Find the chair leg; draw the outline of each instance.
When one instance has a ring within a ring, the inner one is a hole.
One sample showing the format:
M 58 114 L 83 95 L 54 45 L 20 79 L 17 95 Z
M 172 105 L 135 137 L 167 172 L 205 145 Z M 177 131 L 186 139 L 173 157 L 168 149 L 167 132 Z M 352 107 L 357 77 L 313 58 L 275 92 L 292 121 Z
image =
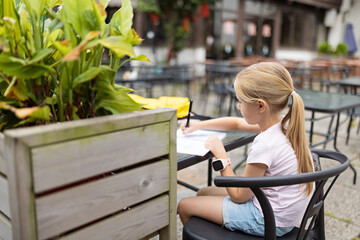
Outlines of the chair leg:
M 328 128 L 326 139 L 324 142 L 323 150 L 324 149 L 326 149 L 326 145 L 331 135 L 331 130 L 333 122 L 335 116 L 334 114 L 331 118 Z
M 350 134 L 351 127 L 353 118 L 353 114 L 351 112 L 350 117 L 350 118 L 347 130 L 346 145 L 348 145 Z

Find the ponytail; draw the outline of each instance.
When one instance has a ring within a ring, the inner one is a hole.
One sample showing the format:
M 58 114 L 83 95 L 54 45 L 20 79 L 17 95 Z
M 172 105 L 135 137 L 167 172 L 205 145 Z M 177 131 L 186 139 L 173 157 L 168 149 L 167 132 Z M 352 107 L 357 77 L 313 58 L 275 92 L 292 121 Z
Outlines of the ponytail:
M 293 92 L 290 96 L 292 99 L 292 103 L 290 108 L 288 112 L 281 122 L 282 130 L 286 136 L 292 146 L 293 147 L 298 160 L 298 172 L 300 173 L 313 172 L 313 167 L 312 160 L 306 139 L 305 128 L 304 104 L 299 94 Z M 306 191 L 307 195 L 311 194 L 313 190 L 313 183 L 306 183 Z

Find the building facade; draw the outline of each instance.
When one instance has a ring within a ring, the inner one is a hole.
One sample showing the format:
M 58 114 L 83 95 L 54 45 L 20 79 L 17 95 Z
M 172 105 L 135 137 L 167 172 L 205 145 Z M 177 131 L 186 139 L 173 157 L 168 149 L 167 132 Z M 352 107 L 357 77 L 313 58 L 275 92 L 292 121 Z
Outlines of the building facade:
M 180 62 L 202 61 L 207 58 L 218 59 L 240 58 L 250 56 L 257 56 L 272 57 L 280 59 L 289 59 L 310 60 L 318 57 L 317 50 L 320 43 L 327 42 L 334 46 L 344 41 L 347 25 L 351 24 L 355 44 L 359 45 L 360 33 L 360 17 L 358 13 L 360 9 L 360 1 L 352 0 L 221 0 L 211 10 L 210 18 L 197 20 L 193 25 L 193 34 L 187 46 L 178 56 Z M 166 53 L 166 41 L 160 27 L 155 31 L 151 24 L 151 20 L 147 13 L 136 11 L 135 15 L 135 28 L 144 39 L 141 47 L 141 52 L 146 54 L 160 64 Z M 120 1 L 112 0 L 110 6 L 118 5 Z M 360 55 L 358 50 L 351 54 L 356 57 Z M 136 10 L 136 0 L 134 4 Z

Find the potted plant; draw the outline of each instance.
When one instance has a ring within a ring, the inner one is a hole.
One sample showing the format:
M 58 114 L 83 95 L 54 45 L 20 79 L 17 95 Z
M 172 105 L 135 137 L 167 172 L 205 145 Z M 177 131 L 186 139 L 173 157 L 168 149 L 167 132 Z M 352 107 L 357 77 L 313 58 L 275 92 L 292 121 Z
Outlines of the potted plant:
M 113 16 L 109 24 L 105 24 L 107 0 L 1 0 L 0 5 L 0 130 L 4 132 L 0 136 L 0 239 L 45 239 L 65 236 L 69 238 L 94 239 L 126 236 L 141 238 L 158 231 L 167 238 L 172 238 L 176 230 L 176 158 L 175 146 L 176 110 L 164 109 L 140 111 L 141 105 L 133 101 L 128 95 L 129 89 L 116 85 L 114 81 L 117 71 L 125 62 L 134 60 L 149 61 L 144 55 L 136 56 L 132 46 L 140 44 L 142 40 L 132 28 L 133 10 L 130 0 L 122 0 L 122 6 Z M 109 49 L 110 64 L 102 64 L 104 49 Z

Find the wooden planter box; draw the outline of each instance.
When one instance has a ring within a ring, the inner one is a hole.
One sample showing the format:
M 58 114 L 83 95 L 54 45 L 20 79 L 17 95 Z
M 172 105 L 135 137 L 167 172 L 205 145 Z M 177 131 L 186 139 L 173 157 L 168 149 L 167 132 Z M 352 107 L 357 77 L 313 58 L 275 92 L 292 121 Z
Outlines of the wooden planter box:
M 176 110 L 164 108 L 63 123 L 5 131 L 0 140 L 0 239 L 56 239 L 60 237 L 67 239 L 138 239 L 159 233 L 162 239 L 176 239 L 176 173 L 177 169 L 176 152 L 176 131 L 177 125 Z

